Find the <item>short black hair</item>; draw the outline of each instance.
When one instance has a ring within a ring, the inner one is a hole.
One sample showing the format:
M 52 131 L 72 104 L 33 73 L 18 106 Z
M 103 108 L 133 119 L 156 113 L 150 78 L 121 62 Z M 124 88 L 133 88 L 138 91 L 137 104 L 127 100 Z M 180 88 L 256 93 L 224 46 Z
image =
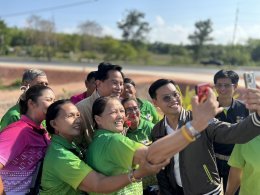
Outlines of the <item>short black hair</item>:
M 46 126 L 47 130 L 50 134 L 54 134 L 55 133 L 55 129 L 51 126 L 50 121 L 55 119 L 58 115 L 62 105 L 69 103 L 70 103 L 72 102 L 68 99 L 61 99 L 63 100 L 58 100 L 50 105 L 47 110 L 46 117 Z
M 150 85 L 152 86 L 150 86 L 148 91 L 150 96 L 152 99 L 156 99 L 157 94 L 156 93 L 157 89 L 163 86 L 171 83 L 172 84 L 175 86 L 176 86 L 176 84 L 173 80 L 167 79 L 159 79 L 157 80 Z
M 214 84 L 216 84 L 218 79 L 227 78 L 229 78 L 231 80 L 232 84 L 238 84 L 239 78 L 238 74 L 235 72 L 231 70 L 223 70 L 223 69 L 219 71 L 214 75 Z
M 134 81 L 130 78 L 124 78 L 124 84 L 128 84 L 126 83 L 132 84 L 135 88 L 136 86 L 136 85 Z
M 124 80 L 124 74 L 122 72 L 122 68 L 121 66 L 112 64 L 108 62 L 103 62 L 98 65 L 98 69 L 95 74 L 95 79 L 98 80 L 104 81 L 104 80 L 108 79 L 108 72 L 111 71 L 119 71 L 121 74 Z
M 84 80 L 89 81 L 94 78 L 95 80 L 95 75 L 97 71 L 93 71 L 89 72 L 89 73 L 86 78 L 86 79 Z

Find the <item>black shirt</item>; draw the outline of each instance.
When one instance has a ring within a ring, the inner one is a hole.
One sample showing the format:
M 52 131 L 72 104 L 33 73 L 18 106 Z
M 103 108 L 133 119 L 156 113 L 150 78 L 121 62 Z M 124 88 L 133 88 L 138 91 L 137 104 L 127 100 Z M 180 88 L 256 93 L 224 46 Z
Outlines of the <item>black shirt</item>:
M 238 122 L 242 120 L 248 116 L 249 115 L 249 111 L 245 106 L 245 104 L 238 100 L 234 99 L 232 99 L 232 101 L 231 105 L 227 111 L 226 115 L 224 112 L 224 111 L 214 117 L 221 121 L 228 122 L 233 124 Z M 222 144 L 214 142 L 214 149 L 215 153 L 221 154 L 223 155 L 230 156 L 232 152 L 234 145 L 235 144 Z

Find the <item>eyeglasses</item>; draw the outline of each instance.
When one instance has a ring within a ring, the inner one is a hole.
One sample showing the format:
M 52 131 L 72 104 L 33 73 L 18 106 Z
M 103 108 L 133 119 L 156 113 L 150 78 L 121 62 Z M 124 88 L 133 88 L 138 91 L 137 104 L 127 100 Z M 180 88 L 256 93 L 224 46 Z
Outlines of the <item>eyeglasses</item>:
M 218 83 L 220 84 L 216 84 L 215 87 L 216 88 L 220 89 L 220 88 L 224 87 L 226 89 L 231 88 L 231 87 L 235 85 L 233 84 L 224 84 Z
M 139 112 L 139 110 L 138 106 L 133 106 L 135 107 L 130 107 L 125 109 L 125 112 L 128 113 Z
M 176 92 L 174 92 L 171 94 L 164 95 L 162 98 L 163 101 L 168 103 L 169 102 L 173 101 L 172 100 L 180 97 L 180 94 L 179 93 L 175 91 Z

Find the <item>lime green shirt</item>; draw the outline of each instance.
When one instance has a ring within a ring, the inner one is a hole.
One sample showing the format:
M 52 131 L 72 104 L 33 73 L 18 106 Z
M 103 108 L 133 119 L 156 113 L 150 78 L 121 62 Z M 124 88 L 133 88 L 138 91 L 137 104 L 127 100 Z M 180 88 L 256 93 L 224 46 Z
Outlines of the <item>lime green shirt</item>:
M 54 135 L 52 137 L 51 143 L 48 148 L 44 161 L 42 175 L 41 183 L 42 189 L 39 194 L 54 195 L 58 195 L 56 194 L 65 195 L 65 194 L 72 195 L 81 194 L 81 192 L 77 189 L 80 184 L 87 175 L 93 170 L 83 161 L 74 153 L 71 151 L 74 150 L 79 151 L 75 144 L 67 142 L 67 140 L 60 136 Z
M 127 132 L 126 136 L 130 139 L 143 144 L 146 145 L 150 145 L 151 141 L 152 141 L 151 134 L 152 130 L 154 126 L 154 124 L 153 123 L 148 121 L 141 118 L 140 121 L 140 123 L 137 129 L 135 130 L 131 130 L 130 128 Z
M 4 115 L 1 120 L 0 125 L 0 131 L 2 131 L 5 127 L 14 122 L 18 121 L 20 118 L 20 111 L 19 104 L 16 104 L 10 108 Z
M 88 149 L 86 162 L 96 171 L 108 176 L 118 175 L 126 173 L 134 166 L 132 164 L 135 151 L 139 148 L 143 147 L 143 145 L 128 138 L 119 133 L 114 132 L 106 130 L 100 130 L 95 131 L 93 140 Z M 110 194 L 117 195 L 138 195 L 143 193 L 141 181 L 136 183 L 132 183 L 128 185 L 120 190 Z M 94 194 L 93 192 L 89 194 Z
M 137 98 L 138 103 L 140 110 L 140 112 L 143 118 L 153 123 L 154 124 L 156 124 L 160 119 L 156 109 L 153 105 L 152 103 L 147 100 L 145 100 Z
M 241 182 L 239 195 L 260 195 L 260 155 L 259 151 L 260 145 L 260 135 L 249 142 L 245 144 L 236 144 L 233 150 L 230 158 L 228 162 L 230 166 L 242 169 L 243 172 Z

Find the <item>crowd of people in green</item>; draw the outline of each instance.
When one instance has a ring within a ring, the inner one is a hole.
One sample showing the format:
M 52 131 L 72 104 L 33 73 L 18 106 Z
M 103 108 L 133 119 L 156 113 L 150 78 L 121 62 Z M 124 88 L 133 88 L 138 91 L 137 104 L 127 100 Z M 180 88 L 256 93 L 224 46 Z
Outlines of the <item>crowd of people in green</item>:
M 48 85 L 47 75 L 42 70 L 34 69 L 28 69 L 23 73 L 21 90 L 24 90 L 17 104 L 10 108 L 2 118 L 0 125 L 0 194 L 14 195 L 35 194 L 91 194 L 144 195 L 158 194 L 163 195 L 192 195 L 239 194 L 243 195 L 260 194 L 260 157 L 257 146 L 260 142 L 260 90 L 248 88 L 244 90 L 242 101 L 234 98 L 234 94 L 238 86 L 239 77 L 237 73 L 231 70 L 220 70 L 214 76 L 214 91 L 211 87 L 207 87 L 207 98 L 202 101 L 196 95 L 191 99 L 192 110 L 183 109 L 181 94 L 177 85 L 173 80 L 165 78 L 159 79 L 151 83 L 148 91 L 151 101 L 139 98 L 137 89 L 134 80 L 125 76 L 121 66 L 103 62 L 98 65 L 97 70 L 89 73 L 86 78 L 85 83 L 87 90 L 68 99 L 55 100 L 55 92 Z M 158 110 L 164 114 L 159 116 Z

